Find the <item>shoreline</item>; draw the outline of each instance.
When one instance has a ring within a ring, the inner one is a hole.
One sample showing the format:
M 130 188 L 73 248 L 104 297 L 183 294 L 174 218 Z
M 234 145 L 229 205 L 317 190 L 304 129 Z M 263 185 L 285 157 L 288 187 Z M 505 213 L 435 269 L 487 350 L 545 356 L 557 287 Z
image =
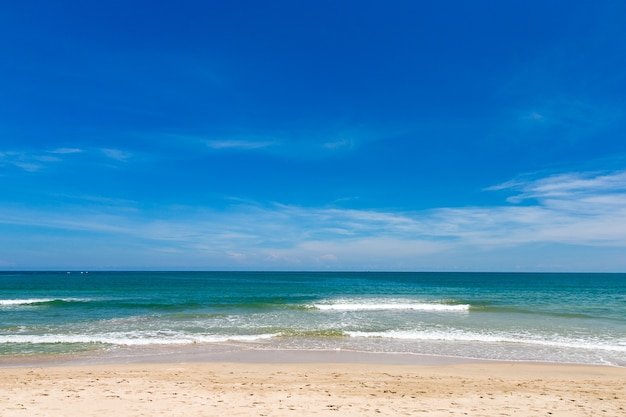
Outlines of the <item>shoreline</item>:
M 0 402 L 4 403 L 3 417 L 42 416 L 83 416 L 102 417 L 114 414 L 135 417 L 148 415 L 195 416 L 212 416 L 224 413 L 234 416 L 264 416 L 331 415 L 353 416 L 406 415 L 448 416 L 453 415 L 491 416 L 495 415 L 528 417 L 542 415 L 570 417 L 596 415 L 615 417 L 626 414 L 626 368 L 603 366 L 489 362 L 473 363 L 389 364 L 353 362 L 272 362 L 185 361 L 181 362 L 84 364 L 0 368 Z
M 592 367 L 626 369 L 625 367 L 609 363 L 603 364 L 570 363 L 533 360 L 505 360 L 416 353 L 374 352 L 339 349 L 333 350 L 291 349 L 258 349 L 241 346 L 223 344 L 223 345 L 178 346 L 173 348 L 156 347 L 144 348 L 131 347 L 108 351 L 42 356 L 16 356 L 0 357 L 0 369 L 39 367 L 80 366 L 182 363 L 229 363 L 272 364 L 305 364 L 324 363 L 421 366 L 438 366 L 468 364 L 519 364 L 553 366 L 571 366 Z
M 95 354 L 73 354 L 61 355 L 0 358 L 0 369 L 39 367 L 59 367 L 121 365 L 135 365 L 144 364 L 151 365 L 179 363 L 227 363 L 250 364 L 314 364 L 318 363 L 426 366 L 483 363 L 506 363 L 503 361 L 411 353 L 387 353 L 344 350 L 256 349 L 246 348 L 236 348 L 225 350 L 217 350 L 186 347 L 164 351 L 156 349 L 133 349 L 125 354 L 102 352 Z

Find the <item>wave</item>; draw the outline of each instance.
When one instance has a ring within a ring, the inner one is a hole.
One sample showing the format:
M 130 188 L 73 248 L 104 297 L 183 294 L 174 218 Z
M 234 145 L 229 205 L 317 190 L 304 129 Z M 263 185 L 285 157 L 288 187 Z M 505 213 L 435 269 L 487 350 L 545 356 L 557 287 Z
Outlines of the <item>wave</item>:
M 331 302 L 322 302 L 312 304 L 312 308 L 319 310 L 330 311 L 373 311 L 396 310 L 410 310 L 430 312 L 468 312 L 471 307 L 469 304 L 464 304 L 446 301 L 432 302 L 421 302 L 402 300 L 388 300 L 374 299 L 372 300 L 339 300 Z
M 283 310 L 304 310 L 345 311 L 364 311 L 407 310 L 441 312 L 467 312 L 474 307 L 464 303 L 446 300 L 429 302 L 403 299 L 345 299 L 322 301 L 309 304 L 269 302 L 229 303 L 212 303 L 206 304 L 190 301 L 182 303 L 166 303 L 143 300 L 132 301 L 124 299 L 115 299 L 56 297 L 40 298 L 6 299 L 0 299 L 0 307 L 38 306 L 53 307 L 63 307 L 75 304 L 87 304 L 94 308 L 102 306 L 109 308 L 145 309 L 157 311 L 185 312 L 179 314 L 195 314 L 185 311 L 208 307 L 217 310 L 240 309 L 264 311 Z M 224 314 L 215 312 L 210 314 Z
M 201 308 L 204 304 L 193 302 L 187 302 L 176 304 L 168 303 L 154 302 L 147 300 L 139 300 L 135 301 L 122 298 L 121 299 L 109 298 L 92 298 L 58 297 L 56 298 L 51 297 L 47 298 L 9 299 L 0 299 L 0 308 L 33 307 L 67 307 L 81 305 L 96 309 L 102 307 L 106 308 L 135 309 L 144 309 L 160 311 L 177 311 Z
M 74 334 L 62 335 L 58 334 L 36 335 L 8 335 L 0 336 L 0 344 L 94 344 L 124 346 L 171 345 L 180 345 L 202 343 L 239 342 L 254 342 L 278 336 L 277 334 L 237 335 L 201 335 L 179 334 L 164 335 L 152 334 L 130 333 L 126 334 L 102 334 L 84 335 Z
M 562 337 L 550 339 L 546 337 L 542 338 L 522 337 L 514 335 L 493 333 L 494 334 L 488 334 L 453 331 L 405 331 L 392 330 L 388 331 L 376 332 L 352 331 L 346 331 L 345 334 L 351 337 L 402 339 L 402 340 L 425 341 L 466 342 L 500 343 L 522 344 L 549 347 L 612 351 L 617 352 L 626 352 L 626 341 L 622 342 L 616 341 L 612 343 L 595 340 L 568 339 Z
M 0 299 L 0 306 L 14 306 L 37 305 L 54 305 L 72 303 L 84 303 L 88 302 L 93 301 L 92 299 L 74 298 L 32 298 L 28 299 Z

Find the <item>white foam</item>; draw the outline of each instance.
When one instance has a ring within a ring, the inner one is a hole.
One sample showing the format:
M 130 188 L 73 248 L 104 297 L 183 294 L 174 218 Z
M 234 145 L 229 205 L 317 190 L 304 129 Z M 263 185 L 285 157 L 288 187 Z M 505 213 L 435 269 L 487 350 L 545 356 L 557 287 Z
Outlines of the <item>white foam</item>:
M 91 299 L 75 298 L 32 298 L 28 299 L 4 299 L 0 300 L 0 306 L 9 306 L 28 305 L 44 303 L 52 302 L 56 301 L 71 302 L 85 302 L 92 301 Z
M 55 299 L 53 298 L 35 298 L 33 299 L 8 299 L 0 300 L 0 306 L 6 306 L 25 305 L 55 301 Z
M 522 344 L 561 348 L 568 348 L 592 350 L 599 350 L 621 352 L 626 352 L 626 345 L 621 344 L 615 345 L 596 340 L 591 340 L 569 339 L 561 337 L 551 338 L 526 338 L 514 335 L 493 333 L 494 334 L 486 334 L 456 331 L 408 331 L 390 330 L 392 331 L 374 332 L 352 331 L 346 331 L 345 334 L 354 337 L 381 338 L 397 339 L 421 341 L 477 342 L 492 343 L 503 343 Z
M 388 301 L 372 300 L 372 301 L 320 303 L 313 304 L 313 307 L 320 310 L 333 311 L 373 311 L 396 310 L 410 310 L 421 311 L 444 312 L 468 312 L 471 306 L 467 304 L 449 304 L 439 303 L 409 302 L 405 301 L 401 302 L 396 302 L 392 300 Z
M 59 343 L 74 344 L 78 343 L 85 344 L 106 344 L 124 346 L 169 345 L 179 345 L 199 343 L 215 343 L 231 341 L 251 342 L 271 338 L 277 336 L 277 334 L 241 335 L 212 335 L 168 334 L 149 334 L 131 333 L 127 334 L 121 333 L 82 335 L 75 334 L 61 335 L 57 334 L 37 335 L 8 335 L 0 336 L 0 344 L 16 343 L 37 344 L 55 344 Z

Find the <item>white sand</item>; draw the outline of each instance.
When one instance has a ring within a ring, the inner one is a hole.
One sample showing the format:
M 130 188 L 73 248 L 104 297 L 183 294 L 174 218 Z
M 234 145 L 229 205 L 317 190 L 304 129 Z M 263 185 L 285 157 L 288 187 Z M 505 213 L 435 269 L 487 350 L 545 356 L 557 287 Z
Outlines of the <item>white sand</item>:
M 344 363 L 248 363 L 200 362 L 196 363 L 120 364 L 0 369 L 0 415 L 4 417 L 65 416 L 225 416 L 302 416 L 317 415 L 340 416 L 513 416 L 601 416 L 626 417 L 626 369 L 609 367 L 490 363 L 427 366 Z

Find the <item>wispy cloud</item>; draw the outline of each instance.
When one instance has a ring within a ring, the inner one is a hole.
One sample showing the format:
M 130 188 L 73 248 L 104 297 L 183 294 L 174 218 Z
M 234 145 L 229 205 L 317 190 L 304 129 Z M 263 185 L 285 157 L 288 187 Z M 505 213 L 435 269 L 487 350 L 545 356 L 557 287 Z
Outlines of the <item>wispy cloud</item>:
M 523 110 L 518 113 L 518 127 L 524 130 L 529 129 L 540 129 L 552 132 L 556 129 L 567 133 L 568 140 L 576 140 L 604 130 L 614 125 L 622 120 L 623 111 L 617 107 L 603 103 L 593 102 L 574 98 L 556 97 L 538 103 L 532 108 Z
M 17 160 L 19 161 L 10 161 L 9 163 L 14 166 L 22 169 L 27 172 L 36 172 L 42 169 L 43 168 L 43 164 L 36 163 L 32 162 L 21 161 Z
M 353 148 L 354 144 L 355 143 L 351 140 L 345 139 L 342 139 L 334 141 L 330 142 L 327 142 L 322 145 L 323 148 L 332 150 L 337 149 Z
M 529 199 L 544 199 L 555 198 L 571 200 L 575 198 L 579 199 L 586 196 L 592 196 L 607 192 L 613 193 L 620 192 L 626 192 L 626 171 L 616 172 L 583 172 L 558 174 L 534 180 L 527 179 L 515 180 L 487 188 L 488 191 L 510 190 L 519 193 L 508 198 L 509 202 L 517 203 Z
M 626 247 L 626 171 L 614 172 L 588 172 L 564 173 L 536 179 L 516 180 L 491 187 L 487 191 L 508 191 L 517 193 L 506 200 L 515 204 L 526 203 L 522 206 L 497 207 L 481 209 L 465 209 L 455 217 L 470 218 L 480 212 L 489 214 L 489 227 L 478 227 L 479 237 L 496 242 L 512 243 L 535 242 L 554 242 L 571 245 L 600 245 Z M 502 236 L 497 237 L 497 231 L 501 231 Z
M 148 137 L 153 141 L 156 137 L 164 147 L 186 148 L 197 150 L 202 148 L 214 151 L 239 151 L 243 152 L 258 151 L 286 158 L 324 158 L 339 152 L 351 151 L 367 143 L 407 133 L 407 129 L 383 129 L 378 127 L 358 126 L 322 129 L 308 127 L 302 127 L 284 131 L 264 131 L 260 130 L 252 131 L 234 128 L 230 131 L 206 134 L 190 132 L 150 132 L 140 135 L 144 137 Z
M 224 140 L 210 140 L 206 142 L 209 148 L 220 150 L 236 149 L 243 150 L 253 150 L 273 146 L 277 144 L 277 141 L 265 140 L 244 140 L 226 139 Z
M 121 216 L 105 214 L 86 214 L 67 216 L 61 213 L 45 213 L 46 217 L 40 217 L 43 213 L 33 210 L 23 208 L 18 210 L 15 209 L 11 210 L 5 209 L 0 214 L 0 224 L 17 225 L 69 231 L 92 232 L 103 233 L 126 234 L 125 231 L 128 226 L 128 219 Z
M 106 160 L 109 164 L 111 160 L 119 162 L 126 162 L 136 156 L 132 152 L 120 149 L 108 148 L 90 148 L 86 149 L 78 148 L 61 147 L 48 150 L 35 149 L 33 150 L 9 150 L 0 152 L 0 168 L 5 167 L 14 167 L 29 173 L 39 173 L 46 172 L 48 168 L 63 166 L 64 163 L 74 163 L 99 161 Z
M 13 166 L 21 169 L 28 172 L 35 172 L 42 168 L 42 164 L 37 162 L 35 158 L 28 154 L 27 153 L 11 151 L 7 151 L 3 152 L 0 152 L 0 166 Z
M 117 161 L 124 162 L 128 160 L 133 157 L 133 153 L 124 150 L 108 148 L 104 148 L 100 150 L 105 156 L 111 159 L 113 159 Z
M 84 152 L 84 150 L 77 148 L 58 148 L 56 149 L 48 152 L 55 154 L 73 154 L 80 153 Z
M 0 152 L 0 166 L 13 166 L 32 173 L 40 171 L 50 164 L 63 161 L 62 155 L 67 154 L 80 152 L 80 150 L 71 150 L 71 151 L 60 149 L 62 150 L 45 151 L 15 151 L 15 150 Z
M 449 263 L 458 257 L 482 254 L 492 261 L 506 248 L 522 248 L 528 245 L 564 245 L 568 247 L 600 247 L 624 250 L 626 246 L 626 171 L 563 173 L 541 178 L 517 180 L 493 186 L 484 192 L 512 192 L 511 203 L 495 206 L 447 208 L 408 212 L 309 207 L 278 204 L 251 204 L 240 202 L 227 211 L 180 207 L 161 210 L 158 218 L 143 212 L 133 204 L 130 211 L 126 201 L 101 198 L 91 200 L 95 203 L 106 202 L 100 213 L 92 204 L 85 213 L 78 208 L 51 213 L 34 210 L 0 210 L 0 223 L 54 229 L 62 233 L 99 234 L 101 242 L 105 235 L 112 246 L 141 241 L 144 257 L 154 249 L 155 256 L 180 256 L 195 265 L 228 265 L 236 267 L 316 268 L 320 267 L 373 268 L 414 268 L 431 264 L 435 258 Z

